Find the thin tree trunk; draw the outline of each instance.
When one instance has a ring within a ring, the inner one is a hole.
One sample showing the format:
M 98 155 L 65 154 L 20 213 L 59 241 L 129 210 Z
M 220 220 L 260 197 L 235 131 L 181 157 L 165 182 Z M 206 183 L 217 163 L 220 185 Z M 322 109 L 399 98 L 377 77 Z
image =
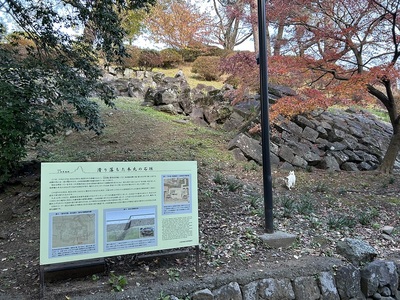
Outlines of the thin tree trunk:
M 274 55 L 277 56 L 281 54 L 281 49 L 283 42 L 284 27 L 284 23 L 281 19 L 279 22 L 278 29 L 274 46 Z
M 252 16 L 253 21 L 252 24 L 253 33 L 254 47 L 255 53 L 259 53 L 259 28 L 257 20 L 258 12 L 258 4 L 257 0 L 252 0 L 252 1 L 250 5 L 250 12 Z M 271 57 L 271 43 L 270 36 L 269 32 L 268 25 L 267 23 L 266 34 L 266 39 L 267 55 Z
M 390 142 L 384 157 L 383 160 L 380 165 L 379 170 L 380 171 L 384 173 L 392 173 L 395 161 L 400 150 L 400 124 L 399 122 L 393 126 L 394 133 L 391 138 Z
M 254 47 L 255 53 L 258 53 L 259 51 L 259 33 L 257 20 L 258 10 L 258 5 L 257 0 L 252 0 L 250 4 L 250 12 L 252 21 L 253 39 L 254 43 Z

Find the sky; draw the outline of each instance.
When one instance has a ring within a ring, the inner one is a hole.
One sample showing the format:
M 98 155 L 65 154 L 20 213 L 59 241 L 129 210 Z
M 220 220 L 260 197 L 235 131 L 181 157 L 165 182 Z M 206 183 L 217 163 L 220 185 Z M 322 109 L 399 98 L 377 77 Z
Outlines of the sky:
M 157 44 L 153 42 L 149 41 L 145 38 L 140 36 L 137 40 L 133 41 L 133 45 L 142 48 L 152 49 L 159 50 L 166 48 L 166 46 L 162 44 Z M 241 51 L 254 51 L 254 44 L 252 39 L 248 39 L 243 43 L 235 48 L 234 50 Z
M 155 44 L 154 42 L 150 41 L 144 37 L 140 37 L 132 43 L 134 45 L 141 48 L 155 49 L 160 50 L 166 48 L 166 46 L 161 44 Z M 251 40 L 250 38 L 240 45 L 236 47 L 235 46 L 235 50 L 240 51 L 254 51 L 254 45 L 252 39 Z M 212 5 L 206 1 L 204 2 L 199 2 L 201 3 L 200 10 L 202 11 L 206 11 L 211 14 L 214 14 L 213 8 L 209 5 Z M 0 21 L 3 21 L 7 26 L 8 32 L 15 29 L 13 25 L 10 21 L 6 19 L 2 12 L 0 10 Z M 75 34 L 75 32 L 71 32 L 71 34 Z

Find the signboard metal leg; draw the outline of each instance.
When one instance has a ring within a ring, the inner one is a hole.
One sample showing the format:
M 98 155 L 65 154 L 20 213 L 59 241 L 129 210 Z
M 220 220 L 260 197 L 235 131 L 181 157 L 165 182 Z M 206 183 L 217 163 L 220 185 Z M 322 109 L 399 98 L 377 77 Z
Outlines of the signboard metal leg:
M 200 271 L 199 270 L 200 260 L 200 249 L 199 245 L 197 245 L 195 246 L 196 250 L 196 272 Z
M 44 266 L 40 266 L 40 295 L 40 299 L 44 299 L 45 291 L 45 280 L 44 275 L 45 277 L 44 273 L 45 274 L 44 270 Z

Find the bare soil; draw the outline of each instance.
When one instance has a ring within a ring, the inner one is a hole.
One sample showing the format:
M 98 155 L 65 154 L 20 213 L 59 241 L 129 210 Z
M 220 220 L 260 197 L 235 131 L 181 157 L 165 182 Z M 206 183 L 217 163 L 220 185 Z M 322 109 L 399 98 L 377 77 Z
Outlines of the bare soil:
M 378 258 L 400 260 L 400 174 L 385 175 L 375 172 L 327 172 L 315 169 L 308 172 L 296 170 L 297 181 L 295 188 L 289 191 L 283 182 L 288 171 L 273 170 L 274 229 L 298 235 L 296 242 L 288 249 L 271 249 L 260 241 L 259 235 L 264 233 L 262 168 L 252 163 L 236 163 L 225 148 L 232 134 L 200 128 L 177 116 L 162 117 L 136 105 L 134 109 L 125 105 L 118 110 L 104 109 L 104 118 L 109 125 L 102 136 L 95 136 L 90 133 L 74 133 L 57 137 L 49 144 L 32 148 L 29 159 L 75 161 L 164 160 L 198 160 L 200 255 L 199 267 L 196 271 L 195 249 L 190 249 L 189 254 L 176 256 L 156 256 L 147 260 L 134 255 L 105 258 L 106 271 L 77 278 L 64 278 L 46 282 L 45 299 L 74 299 L 91 295 L 100 299 L 123 299 L 129 291 L 140 290 L 144 299 L 160 299 L 169 286 L 211 275 L 226 276 L 239 272 L 252 272 L 271 266 L 298 264 L 304 259 L 324 257 L 344 259 L 336 254 L 336 242 L 346 237 L 359 238 L 371 244 L 379 253 Z M 29 162 L 0 191 L 0 299 L 40 299 L 39 235 L 40 201 L 40 163 Z M 128 282 L 121 293 L 112 291 L 111 280 L 116 288 L 123 286 L 114 280 L 116 275 Z M 382 234 L 382 228 L 387 225 L 395 228 L 390 236 Z M 146 291 L 157 294 L 157 298 L 145 298 Z

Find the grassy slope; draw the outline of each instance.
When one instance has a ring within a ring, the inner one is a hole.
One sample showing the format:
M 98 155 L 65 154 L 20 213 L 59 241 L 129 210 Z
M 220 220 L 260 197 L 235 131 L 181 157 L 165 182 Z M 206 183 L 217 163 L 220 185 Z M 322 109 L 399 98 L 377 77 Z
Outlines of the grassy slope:
M 90 132 L 73 132 L 68 135 L 62 135 L 52 138 L 51 143 L 38 147 L 39 159 L 43 161 L 108 161 L 177 160 L 198 160 L 204 163 L 214 165 L 221 162 L 228 163 L 233 161 L 231 155 L 226 149 L 226 145 L 231 137 L 229 133 L 212 130 L 192 124 L 182 116 L 165 114 L 148 107 L 141 106 L 139 101 L 128 98 L 118 98 L 116 102 L 117 110 L 101 105 L 102 115 L 107 125 L 102 135 L 98 136 Z

